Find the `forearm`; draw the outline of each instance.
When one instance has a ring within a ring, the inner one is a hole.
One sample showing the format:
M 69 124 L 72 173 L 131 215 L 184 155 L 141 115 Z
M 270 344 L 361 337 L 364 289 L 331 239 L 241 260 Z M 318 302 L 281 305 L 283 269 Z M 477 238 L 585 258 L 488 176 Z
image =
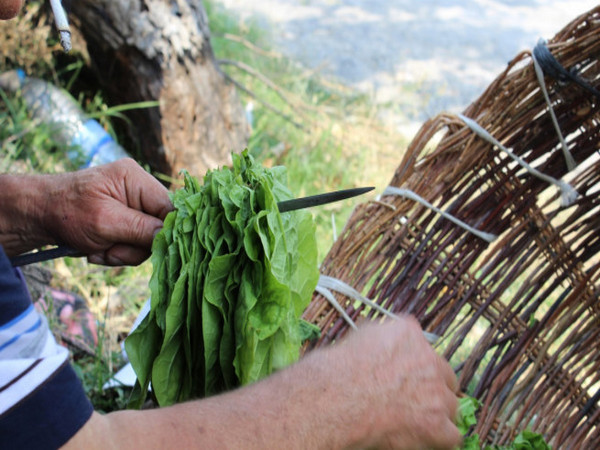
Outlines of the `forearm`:
M 299 449 L 311 448 L 334 449 L 347 447 L 352 433 L 340 419 L 345 417 L 344 411 L 335 411 L 335 404 L 337 399 L 342 409 L 343 400 L 332 397 L 330 392 L 324 392 L 333 384 L 323 382 L 318 366 L 320 355 L 311 361 L 306 361 L 254 385 L 206 399 L 153 410 L 137 411 L 123 411 L 95 417 L 96 424 L 68 443 L 74 448 L 83 443 L 89 449 L 89 442 L 95 442 L 98 448 L 196 448 L 234 448 L 255 449 L 274 448 Z M 363 433 L 355 429 L 357 436 Z
M 394 448 L 401 449 L 424 448 L 453 448 L 460 444 L 461 436 L 454 422 L 457 410 L 456 377 L 447 362 L 437 355 L 423 336 L 421 328 L 415 320 L 403 319 L 396 322 L 366 327 L 333 346 L 312 352 L 295 365 L 279 372 L 256 384 L 203 400 L 153 410 L 117 412 L 102 416 L 96 414 L 67 445 L 73 448 L 237 448 L 252 449 L 275 448 L 298 449 Z
M 46 175 L 6 175 L 0 175 L 0 243 L 4 248 L 6 253 L 10 256 L 30 250 L 45 244 L 53 243 L 53 239 L 48 235 L 44 222 L 47 205 L 48 184 Z

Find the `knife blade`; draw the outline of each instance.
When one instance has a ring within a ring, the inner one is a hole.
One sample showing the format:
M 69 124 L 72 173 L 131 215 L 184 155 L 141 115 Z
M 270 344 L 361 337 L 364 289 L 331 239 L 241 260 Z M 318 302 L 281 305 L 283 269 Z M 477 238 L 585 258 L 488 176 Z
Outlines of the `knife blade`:
M 280 213 L 288 212 L 326 204 L 350 198 L 361 195 L 374 189 L 374 187 L 361 187 L 341 190 L 278 202 L 278 208 Z M 31 252 L 23 254 L 10 258 L 11 263 L 13 267 L 22 266 L 63 257 L 81 257 L 86 255 L 79 250 L 66 246 L 59 246 L 49 249 Z
M 361 188 L 354 188 L 336 191 L 288 200 L 278 202 L 278 208 L 280 213 L 282 213 L 322 205 L 350 198 L 361 195 L 374 189 L 374 187 L 363 187 Z

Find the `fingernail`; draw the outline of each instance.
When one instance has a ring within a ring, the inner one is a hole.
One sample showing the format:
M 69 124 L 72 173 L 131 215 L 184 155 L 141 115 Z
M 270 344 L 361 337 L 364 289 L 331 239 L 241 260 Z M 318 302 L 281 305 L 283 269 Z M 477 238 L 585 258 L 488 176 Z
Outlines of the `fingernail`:
M 126 264 L 121 260 L 122 259 L 116 257 L 109 254 L 108 256 L 107 254 L 106 263 L 107 265 L 116 266 L 121 266 Z
M 156 228 L 153 233 L 153 239 L 155 238 L 158 233 L 162 230 L 162 226 L 157 228 Z
M 103 255 L 99 254 L 91 254 L 93 255 L 88 255 L 87 259 L 89 263 L 101 265 L 105 265 Z

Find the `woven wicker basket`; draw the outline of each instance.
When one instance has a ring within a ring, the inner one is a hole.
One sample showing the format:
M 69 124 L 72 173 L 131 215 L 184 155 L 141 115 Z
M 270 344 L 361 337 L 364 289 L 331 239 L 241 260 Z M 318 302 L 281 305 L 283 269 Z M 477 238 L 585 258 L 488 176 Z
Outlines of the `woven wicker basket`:
M 321 274 L 339 279 L 391 312 L 415 314 L 425 329 L 442 337 L 437 346 L 456 369 L 462 389 L 482 401 L 475 430 L 486 443 L 504 444 L 526 427 L 542 434 L 554 448 L 600 448 L 600 315 L 600 182 L 599 141 L 600 99 L 576 83 L 555 79 L 547 68 L 543 80 L 550 100 L 550 108 L 534 68 L 532 52 L 526 51 L 518 55 L 479 98 L 462 113 L 475 121 L 509 151 L 536 168 L 529 171 L 498 146 L 474 133 L 459 116 L 441 114 L 423 125 L 406 152 L 389 186 L 402 188 L 401 195 L 386 193 L 377 200 L 358 205 L 321 267 Z M 558 62 L 593 86 L 600 86 L 600 7 L 576 19 L 546 45 Z M 322 294 L 316 294 L 304 317 L 320 326 L 323 336 L 310 348 L 327 345 L 346 333 L 350 325 Z M 385 316 L 347 296 L 334 293 L 343 310 L 353 321 L 380 320 Z M 574 202 L 560 201 L 561 192 L 547 177 L 570 184 L 579 193 Z M 458 219 L 478 230 L 497 236 L 491 243 L 447 218 Z M 552 112 L 577 167 L 569 170 Z M 428 207 L 406 195 L 418 195 Z

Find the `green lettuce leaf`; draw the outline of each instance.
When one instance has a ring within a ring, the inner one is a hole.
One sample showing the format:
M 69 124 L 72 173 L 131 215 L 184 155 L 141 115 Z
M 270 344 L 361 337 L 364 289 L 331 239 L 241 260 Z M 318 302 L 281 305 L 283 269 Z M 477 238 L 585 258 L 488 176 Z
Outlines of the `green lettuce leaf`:
M 310 300 L 319 277 L 314 223 L 308 211 L 278 213 L 277 202 L 293 197 L 286 186 L 286 170 L 281 167 L 267 169 L 257 164 L 245 150 L 241 155 L 232 154 L 233 166 L 207 172 L 202 185 L 193 177 L 184 172 L 184 187 L 171 196 L 175 209 L 167 217 L 153 244 L 152 255 L 153 273 L 150 281 L 151 295 L 151 312 L 126 341 L 126 348 L 137 378 L 135 406 L 140 406 L 150 383 L 157 401 L 161 406 L 213 394 L 255 381 L 298 360 L 301 343 L 319 331 L 299 319 Z
M 466 435 L 471 427 L 477 423 L 475 414 L 480 406 L 480 402 L 475 398 L 468 396 L 464 396 L 459 399 L 459 405 L 458 418 L 456 423 L 459 430 L 464 436 L 461 450 L 473 450 L 483 448 L 486 450 L 551 450 L 551 448 L 546 442 L 543 435 L 539 434 L 527 429 L 518 434 L 515 438 L 515 440 L 507 445 L 487 445 L 483 446 L 479 441 L 479 434 Z
M 468 432 L 471 427 L 477 423 L 476 416 L 475 414 L 480 405 L 478 400 L 474 398 L 469 396 L 459 398 L 459 403 L 458 418 L 456 424 L 460 432 L 464 435 Z
M 514 446 L 515 450 L 550 450 L 551 448 L 546 442 L 543 436 L 528 429 L 526 429 L 517 435 L 514 441 Z

